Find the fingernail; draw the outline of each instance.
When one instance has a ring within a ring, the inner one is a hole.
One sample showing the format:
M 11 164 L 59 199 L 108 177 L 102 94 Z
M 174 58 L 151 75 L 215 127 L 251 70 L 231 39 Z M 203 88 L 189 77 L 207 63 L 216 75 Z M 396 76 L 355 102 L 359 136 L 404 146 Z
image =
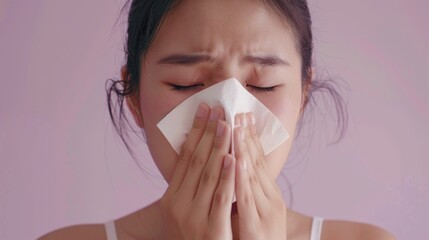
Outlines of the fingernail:
M 238 119 L 237 115 L 234 120 L 234 124 L 235 124 L 234 128 L 237 128 L 241 126 L 241 122 L 239 117 Z
M 256 124 L 256 120 L 253 114 L 254 113 L 249 113 L 250 121 L 252 125 L 255 125 Z
M 210 118 L 209 116 L 210 121 L 215 121 L 219 119 L 220 115 L 219 111 L 216 109 L 212 109 L 210 113 Z
M 206 109 L 203 103 L 200 103 L 197 110 L 196 115 L 199 118 L 204 118 L 206 114 Z
M 223 123 L 224 122 L 219 121 L 217 125 L 217 129 L 216 134 L 217 137 L 222 136 L 222 135 L 224 131 L 225 127 Z
M 247 121 L 246 114 L 243 114 L 241 118 L 242 119 L 242 123 L 243 127 L 245 127 L 246 129 L 247 125 Z

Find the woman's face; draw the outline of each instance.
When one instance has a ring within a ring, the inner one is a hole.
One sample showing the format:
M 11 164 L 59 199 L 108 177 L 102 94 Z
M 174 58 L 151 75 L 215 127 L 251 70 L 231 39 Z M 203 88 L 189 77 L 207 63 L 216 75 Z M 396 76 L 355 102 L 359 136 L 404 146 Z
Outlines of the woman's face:
M 295 47 L 295 41 L 291 28 L 286 25 L 286 21 L 259 0 L 187 0 L 180 2 L 165 19 L 142 62 L 139 95 L 139 103 L 142 119 L 141 127 L 145 129 L 148 146 L 155 161 L 164 178 L 169 182 L 175 169 L 177 155 L 156 125 L 161 120 L 174 108 L 190 96 L 214 84 L 232 77 L 237 78 L 243 86 L 266 106 L 281 120 L 291 137 L 273 152 L 266 156 L 266 164 L 273 179 L 277 178 L 289 154 L 302 102 L 301 75 L 301 58 Z M 193 87 L 176 89 L 172 85 Z

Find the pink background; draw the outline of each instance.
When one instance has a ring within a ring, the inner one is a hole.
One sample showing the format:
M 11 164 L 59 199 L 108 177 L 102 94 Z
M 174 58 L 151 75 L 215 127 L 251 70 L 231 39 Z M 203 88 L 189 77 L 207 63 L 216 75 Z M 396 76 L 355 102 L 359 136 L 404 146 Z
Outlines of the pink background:
M 145 152 L 145 148 L 141 143 L 137 144 L 146 173 L 140 172 L 114 132 L 108 117 L 104 87 L 107 78 L 119 78 L 119 69 L 123 61 L 122 49 L 124 26 L 123 19 L 115 29 L 114 24 L 123 0 L 66 1 L 42 0 L 37 1 L 25 0 L 16 1 L 0 0 L 0 77 L 1 81 L 0 110 L 0 239 L 32 239 L 59 227 L 84 223 L 96 223 L 120 217 L 144 206 L 160 196 L 165 185 Z M 429 50 L 428 7 L 427 1 L 379 1 L 309 0 L 314 24 L 316 66 L 322 75 L 346 82 L 348 86 L 343 95 L 347 100 L 350 113 L 349 128 L 344 140 L 337 145 L 327 146 L 333 135 L 333 119 L 314 110 L 314 124 L 305 129 L 286 165 L 284 174 L 293 186 L 293 205 L 285 181 L 279 178 L 279 183 L 285 191 L 285 199 L 290 207 L 304 213 L 334 219 L 345 219 L 376 224 L 392 232 L 400 239 L 427 239 L 427 218 L 429 214 L 429 159 L 428 155 L 429 115 L 429 75 L 427 70 Z

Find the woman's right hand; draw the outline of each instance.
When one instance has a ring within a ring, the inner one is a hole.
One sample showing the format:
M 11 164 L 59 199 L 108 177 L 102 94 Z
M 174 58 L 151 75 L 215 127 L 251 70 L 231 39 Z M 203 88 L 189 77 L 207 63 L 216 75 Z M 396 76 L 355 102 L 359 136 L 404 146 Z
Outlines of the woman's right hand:
M 233 240 L 230 217 L 235 181 L 235 159 L 229 154 L 231 139 L 231 130 L 224 120 L 223 108 L 217 107 L 212 109 L 205 103 L 200 104 L 194 119 L 193 125 L 179 155 L 175 171 L 168 188 L 161 200 L 163 223 L 162 239 L 209 239 Z

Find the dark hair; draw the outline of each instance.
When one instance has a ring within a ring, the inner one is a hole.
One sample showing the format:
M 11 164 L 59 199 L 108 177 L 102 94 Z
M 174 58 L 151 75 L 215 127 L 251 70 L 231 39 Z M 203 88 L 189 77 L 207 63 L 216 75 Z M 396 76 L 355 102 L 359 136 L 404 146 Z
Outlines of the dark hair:
M 147 51 L 159 28 L 163 19 L 169 12 L 180 1 L 174 0 L 133 0 L 129 8 L 128 19 L 127 37 L 125 46 L 126 66 L 128 74 L 125 79 L 115 80 L 111 79 L 106 82 L 107 100 L 111 119 L 115 128 L 131 155 L 134 157 L 133 151 L 127 143 L 126 139 L 127 133 L 123 131 L 125 123 L 129 124 L 128 119 L 125 117 L 123 104 L 125 97 L 131 97 L 138 94 L 139 87 L 140 71 L 141 61 Z M 312 66 L 313 45 L 313 41 L 310 12 L 306 0 L 261 0 L 268 6 L 275 10 L 279 16 L 283 17 L 287 20 L 295 35 L 296 39 L 296 47 L 301 56 L 302 64 L 302 83 L 304 96 L 302 105 L 304 110 L 301 115 L 299 123 L 298 134 L 299 136 L 304 116 L 307 115 L 307 103 L 310 101 L 316 105 L 318 104 L 314 96 L 316 92 L 326 92 L 332 97 L 336 114 L 338 138 L 334 143 L 338 142 L 344 135 L 347 125 L 347 111 L 345 102 L 334 86 L 335 82 L 331 80 L 312 80 L 311 70 Z M 119 107 L 119 111 L 115 108 L 112 96 L 112 91 L 117 97 L 116 102 Z M 121 11 L 122 13 L 129 6 L 130 0 L 127 0 Z M 124 117 L 126 122 L 122 121 Z

